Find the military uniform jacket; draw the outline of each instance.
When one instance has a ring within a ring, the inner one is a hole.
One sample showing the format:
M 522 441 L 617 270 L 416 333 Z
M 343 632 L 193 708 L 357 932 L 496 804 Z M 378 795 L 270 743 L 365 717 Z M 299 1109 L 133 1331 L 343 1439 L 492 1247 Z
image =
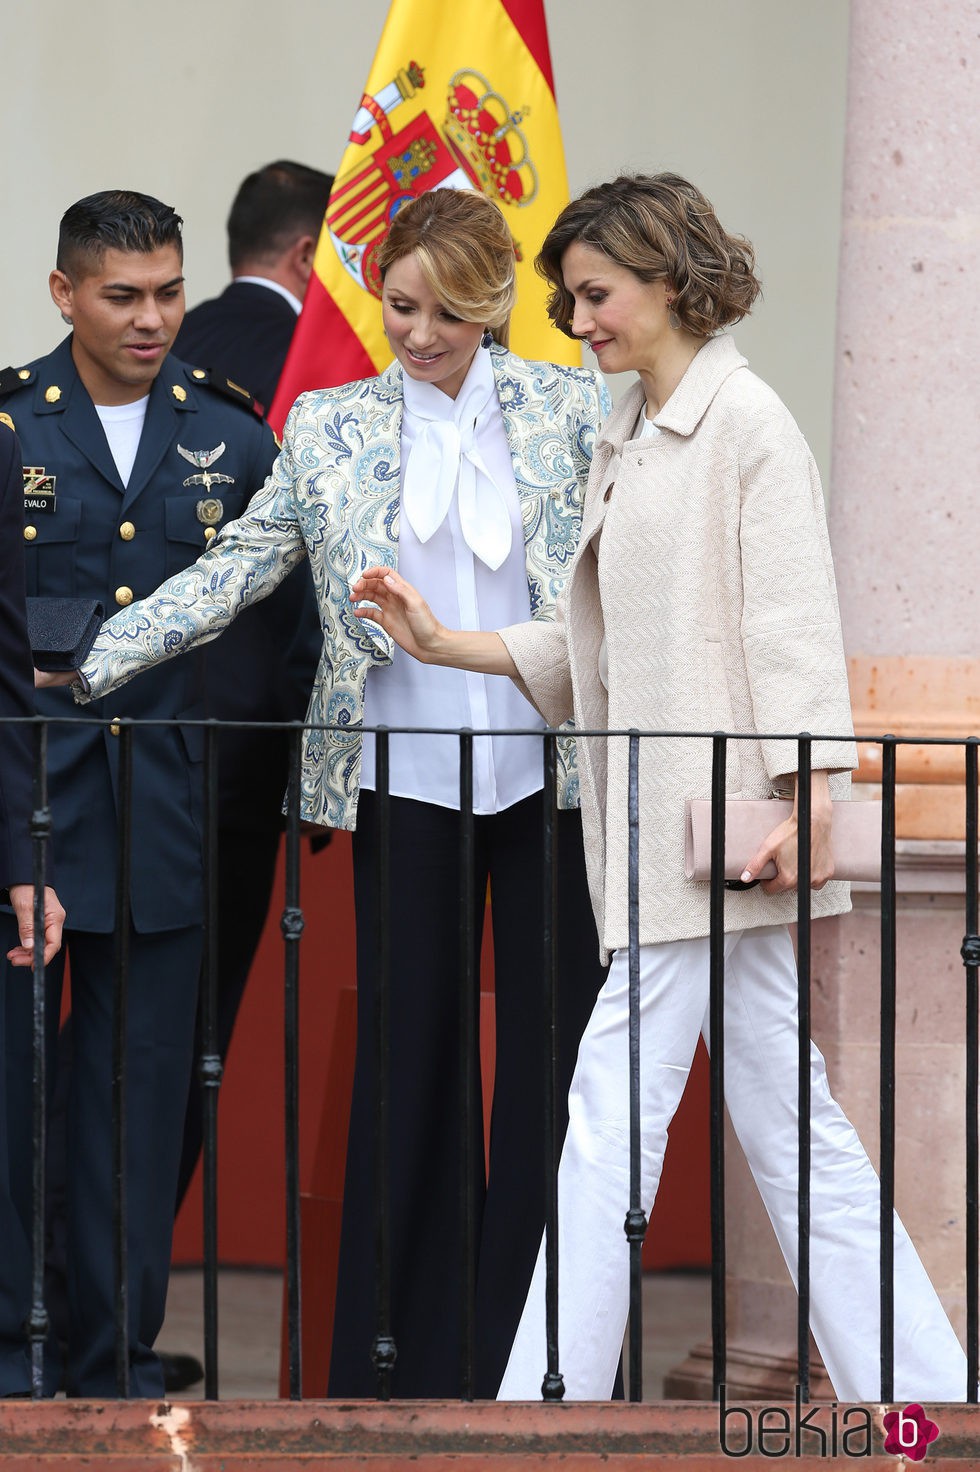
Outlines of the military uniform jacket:
M 70 336 L 52 354 L 0 378 L 0 408 L 13 420 L 22 443 L 25 467 L 25 540 L 28 595 L 72 596 L 99 599 L 109 613 L 131 598 L 137 600 L 188 565 L 206 545 L 205 530 L 239 515 L 267 474 L 276 452 L 274 436 L 251 411 L 249 396 L 211 388 L 204 373 L 168 356 L 152 387 L 137 455 L 127 488 L 122 485 L 94 404 L 74 369 Z M 65 689 L 38 692 L 39 713 L 72 720 L 50 726 L 48 757 L 58 891 L 73 928 L 106 933 L 114 928 L 118 803 L 119 740 L 105 720 L 201 719 L 204 715 L 202 663 L 196 657 L 152 672 L 121 695 L 78 712 Z M 132 794 L 132 917 L 137 930 L 151 932 L 199 923 L 202 909 L 201 829 L 203 730 L 148 727 L 135 731 Z
M 302 817 L 336 828 L 355 828 L 359 783 L 364 682 L 371 670 L 391 663 L 391 640 L 375 625 L 362 623 L 351 606 L 349 587 L 366 567 L 378 563 L 397 566 L 403 370 L 395 363 L 379 377 L 302 395 L 289 413 L 282 450 L 269 481 L 240 520 L 228 526 L 198 562 L 137 607 L 121 611 L 105 626 L 81 672 L 96 695 L 119 686 L 139 671 L 219 633 L 246 603 L 267 595 L 304 555 L 309 555 L 323 633 L 323 650 L 308 710 L 302 774 Z M 582 502 L 598 423 L 609 405 L 606 390 L 593 372 L 522 359 L 496 346 L 491 349 L 499 403 L 511 451 L 522 515 L 532 616 L 551 619 L 578 541 Z M 558 795 L 563 807 L 578 805 L 578 782 L 570 741 L 562 753 Z

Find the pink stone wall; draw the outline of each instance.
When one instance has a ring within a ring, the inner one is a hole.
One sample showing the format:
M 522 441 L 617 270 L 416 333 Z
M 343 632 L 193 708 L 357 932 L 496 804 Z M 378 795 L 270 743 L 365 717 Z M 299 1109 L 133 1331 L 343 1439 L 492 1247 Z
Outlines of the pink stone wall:
M 975 593 L 980 473 L 980 7 L 968 0 L 853 0 L 836 366 L 831 522 L 848 653 L 976 656 L 978 648 Z

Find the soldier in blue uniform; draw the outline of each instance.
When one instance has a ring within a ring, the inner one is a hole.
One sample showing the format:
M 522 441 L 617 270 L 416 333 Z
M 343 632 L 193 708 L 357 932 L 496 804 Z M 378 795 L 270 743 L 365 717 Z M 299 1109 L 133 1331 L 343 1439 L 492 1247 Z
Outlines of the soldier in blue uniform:
M 98 598 L 110 611 L 141 597 L 189 563 L 264 481 L 277 451 L 273 434 L 253 413 L 249 393 L 169 355 L 184 309 L 180 216 L 148 195 L 112 190 L 79 201 L 63 217 L 50 294 L 72 332 L 49 356 L 0 374 L 0 410 L 15 425 L 23 444 L 28 594 Z M 49 729 L 49 782 L 54 815 L 53 858 L 68 919 L 64 940 L 71 967 L 73 1060 L 67 1117 L 68 1345 L 64 1381 L 70 1396 L 116 1396 L 112 1211 L 111 1053 L 120 719 L 198 719 L 206 714 L 202 660 L 195 657 L 153 672 L 119 697 L 77 713 L 63 689 L 39 693 L 40 713 L 77 719 Z M 129 1394 L 157 1398 L 165 1388 L 153 1345 L 164 1315 L 180 1145 L 190 1076 L 202 941 L 202 730 L 145 727 L 134 731 L 132 842 L 127 1039 L 127 1151 Z M 30 1002 L 8 979 L 8 1091 L 13 1147 L 10 1176 L 30 1220 L 30 1027 L 15 1009 Z M 0 1361 L 0 1395 L 27 1389 L 27 1362 Z M 49 1026 L 57 1029 L 65 951 L 50 968 Z M 7 1267 L 0 1252 L 0 1315 L 17 1297 L 2 1280 Z M 63 1370 L 50 1356 L 46 1378 L 52 1391 Z M 21 1327 L 0 1324 L 0 1339 Z

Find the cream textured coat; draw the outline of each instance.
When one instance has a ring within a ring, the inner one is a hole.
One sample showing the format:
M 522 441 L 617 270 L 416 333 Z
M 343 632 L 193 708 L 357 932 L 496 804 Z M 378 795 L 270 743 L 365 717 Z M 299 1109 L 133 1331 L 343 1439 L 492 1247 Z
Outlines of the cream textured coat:
M 683 870 L 685 798 L 710 796 L 713 730 L 852 737 L 847 681 L 824 506 L 816 466 L 796 423 L 776 395 L 750 371 L 728 335 L 708 340 L 655 420 L 661 434 L 640 440 L 632 437 L 645 398 L 638 383 L 612 413 L 597 441 L 586 496 L 579 549 L 554 624 L 518 624 L 502 632 L 526 693 L 551 726 L 573 715 L 580 729 L 704 732 L 706 739 L 643 739 L 640 757 L 640 944 L 648 944 L 708 934 L 708 885 L 686 880 Z M 627 738 L 592 737 L 578 742 L 583 816 L 592 900 L 605 953 L 627 944 Z M 779 777 L 797 769 L 796 741 L 748 739 L 728 742 L 728 796 L 767 797 Z M 760 888 L 726 895 L 726 929 L 735 930 L 795 920 L 797 895 L 767 896 Z M 845 797 L 857 752 L 850 741 L 813 743 L 812 767 L 837 769 L 832 793 Z M 834 881 L 813 896 L 813 915 L 841 913 L 849 907 L 848 886 Z M 602 635 L 608 643 L 608 693 L 598 674 Z

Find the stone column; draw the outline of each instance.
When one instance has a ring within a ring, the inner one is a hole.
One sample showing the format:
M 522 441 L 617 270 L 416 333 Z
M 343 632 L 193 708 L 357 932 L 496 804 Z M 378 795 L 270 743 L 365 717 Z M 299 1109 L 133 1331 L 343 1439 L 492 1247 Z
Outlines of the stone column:
M 975 590 L 980 507 L 980 144 L 978 11 L 970 0 L 852 0 L 830 516 L 857 733 L 956 736 L 980 734 L 980 641 Z M 964 1329 L 964 976 L 959 950 L 964 931 L 963 749 L 900 748 L 898 767 L 898 923 L 897 1204 L 959 1333 Z M 877 1162 L 880 904 L 875 888 L 856 895 L 852 915 L 814 925 L 813 1031 L 827 1058 L 832 1087 Z M 792 1397 L 795 1375 L 795 1295 L 747 1170 L 732 1142 L 729 1157 L 729 1386 L 733 1393 Z M 710 1348 L 702 1345 L 666 1381 L 669 1396 L 710 1395 Z M 862 744 L 858 795 L 876 796 L 881 749 Z M 816 1361 L 813 1397 L 834 1394 Z

